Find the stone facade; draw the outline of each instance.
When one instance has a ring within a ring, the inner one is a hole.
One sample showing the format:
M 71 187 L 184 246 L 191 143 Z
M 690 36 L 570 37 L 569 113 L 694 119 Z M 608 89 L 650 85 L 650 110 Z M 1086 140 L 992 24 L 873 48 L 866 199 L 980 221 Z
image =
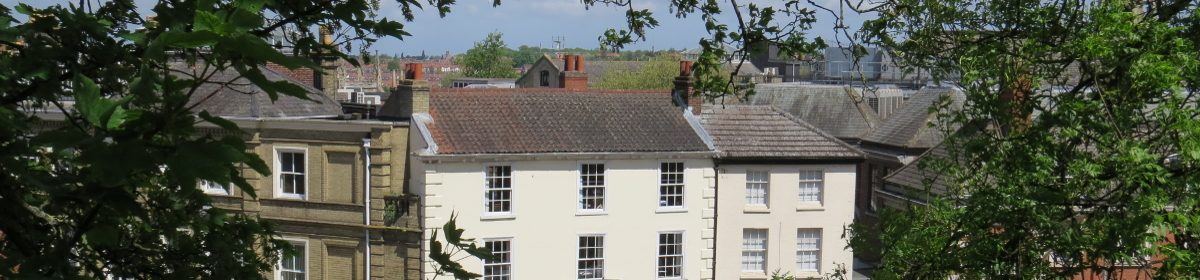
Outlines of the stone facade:
M 243 174 L 255 190 L 258 198 L 252 198 L 236 188 L 231 189 L 229 194 L 212 194 L 215 206 L 259 216 L 274 223 L 285 240 L 306 244 L 306 276 L 310 279 L 365 279 L 367 274 L 364 240 L 367 231 L 370 236 L 370 279 L 416 279 L 419 275 L 421 237 L 416 214 L 417 203 L 405 195 L 408 124 L 403 122 L 313 120 L 244 120 L 237 123 L 245 132 L 248 147 L 272 167 L 272 174 L 280 174 L 279 150 L 303 151 L 305 191 L 301 198 L 281 196 L 277 175 L 263 176 L 247 168 Z M 365 159 L 370 156 L 370 225 L 364 225 Z M 364 137 L 370 138 L 369 154 L 364 153 Z

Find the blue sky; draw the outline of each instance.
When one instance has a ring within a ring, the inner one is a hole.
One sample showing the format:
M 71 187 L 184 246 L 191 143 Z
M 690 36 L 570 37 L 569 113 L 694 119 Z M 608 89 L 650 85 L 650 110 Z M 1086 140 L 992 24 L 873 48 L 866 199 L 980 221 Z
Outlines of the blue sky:
M 382 54 L 419 54 L 423 51 L 432 56 L 446 51 L 460 53 L 472 47 L 474 42 L 483 39 L 489 32 L 502 32 L 507 45 L 514 48 L 521 45 L 551 47 L 553 36 L 565 36 L 565 47 L 593 48 L 598 46 L 598 37 L 605 29 L 622 27 L 624 19 L 624 9 L 617 7 L 596 6 L 587 11 L 579 0 L 508 0 L 498 7 L 492 7 L 491 0 L 460 0 L 446 18 L 439 18 L 434 10 L 423 11 L 418 10 L 414 21 L 406 23 L 406 30 L 413 35 L 402 41 L 391 38 L 382 39 L 372 48 Z M 682 49 L 696 47 L 699 39 L 707 35 L 699 16 L 678 19 L 671 14 L 666 0 L 643 0 L 634 2 L 636 7 L 651 9 L 662 25 L 648 32 L 646 41 L 638 41 L 627 49 Z M 826 12 L 819 10 L 820 19 L 810 32 L 810 36 L 821 36 L 829 40 L 833 35 L 833 17 Z M 381 0 L 380 16 L 396 19 L 402 19 L 397 3 L 393 0 Z M 44 6 L 65 1 L 34 1 L 0 0 L 3 5 L 11 7 L 18 2 L 26 2 L 34 6 Z M 855 28 L 867 16 L 849 15 L 847 23 Z M 836 7 L 838 0 L 813 0 L 819 4 Z M 156 1 L 150 0 L 136 0 L 140 7 L 147 7 Z M 766 0 L 749 0 L 763 4 L 783 2 Z M 732 15 L 723 15 L 725 22 L 734 23 Z

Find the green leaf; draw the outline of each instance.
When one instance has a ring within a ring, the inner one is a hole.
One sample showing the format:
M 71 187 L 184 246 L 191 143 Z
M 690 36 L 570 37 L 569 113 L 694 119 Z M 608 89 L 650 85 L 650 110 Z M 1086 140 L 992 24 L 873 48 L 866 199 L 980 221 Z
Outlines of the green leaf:
M 185 32 L 176 30 L 173 30 L 162 33 L 157 39 L 163 47 L 193 48 L 215 44 L 221 36 L 211 31 L 204 30 L 200 30 L 192 32 Z
M 105 122 L 105 128 L 110 129 L 115 129 L 119 127 L 126 122 L 127 118 L 133 115 L 128 111 L 121 107 L 115 107 L 111 114 L 107 118 Z
M 107 125 L 103 120 L 104 116 L 109 114 L 111 110 L 115 107 L 112 101 L 102 98 L 99 87 L 94 83 L 92 79 L 82 75 L 76 75 L 73 88 L 75 100 L 75 108 L 80 112 L 84 119 L 94 126 L 101 127 L 107 127 Z
M 103 246 L 113 246 L 118 245 L 120 236 L 118 229 L 111 225 L 98 225 L 97 227 L 90 230 L 84 234 L 84 238 L 91 244 Z

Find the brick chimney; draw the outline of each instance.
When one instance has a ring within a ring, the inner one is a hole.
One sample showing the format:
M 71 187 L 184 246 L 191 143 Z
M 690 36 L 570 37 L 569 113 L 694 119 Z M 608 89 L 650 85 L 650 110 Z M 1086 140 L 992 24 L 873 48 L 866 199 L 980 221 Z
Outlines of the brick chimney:
M 321 68 L 321 73 L 314 73 L 313 83 L 315 87 L 323 91 L 328 96 L 338 101 L 337 93 L 337 89 L 340 88 L 340 82 L 337 74 L 339 65 L 337 57 L 321 54 L 317 58 Z M 332 31 L 329 26 L 320 26 L 319 31 L 321 44 L 332 47 L 334 45 Z
M 680 70 L 679 75 L 674 80 L 674 87 L 672 91 L 673 104 L 681 107 L 686 106 L 690 106 L 693 114 L 697 115 L 701 112 L 702 98 L 693 95 L 694 91 L 693 87 L 694 83 L 692 76 L 692 61 L 680 61 Z
M 560 77 L 560 85 L 565 89 L 572 91 L 584 91 L 588 89 L 588 80 L 586 72 L 583 71 L 584 58 L 580 55 L 564 55 L 564 69 Z
M 379 111 L 380 118 L 397 119 L 410 119 L 413 113 L 424 113 L 429 111 L 429 101 L 431 88 L 428 81 L 423 77 L 424 67 L 422 63 L 405 63 L 404 79 L 399 81 L 398 86 Z

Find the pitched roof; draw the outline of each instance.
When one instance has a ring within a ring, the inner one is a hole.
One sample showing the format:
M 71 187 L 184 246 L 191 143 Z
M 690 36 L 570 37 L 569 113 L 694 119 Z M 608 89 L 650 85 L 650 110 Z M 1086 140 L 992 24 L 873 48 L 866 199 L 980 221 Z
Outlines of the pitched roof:
M 295 97 L 280 94 L 275 101 L 271 101 L 267 93 L 246 79 L 240 77 L 236 70 L 230 69 L 218 71 L 197 88 L 196 92 L 189 101 L 189 105 L 200 104 L 195 107 L 195 111 L 207 111 L 211 114 L 224 117 L 243 118 L 325 118 L 342 115 L 341 106 L 321 91 L 308 85 L 266 68 L 259 68 L 268 81 L 287 81 L 304 89 L 311 100 L 305 100 Z M 195 69 L 179 63 L 172 65 L 172 69 L 183 72 L 174 74 L 182 76 L 190 75 L 198 76 L 203 69 Z
M 950 109 L 955 110 L 961 107 L 965 97 L 961 91 L 955 88 L 927 87 L 918 91 L 907 100 L 901 108 L 894 112 L 877 128 L 862 139 L 863 141 L 905 148 L 931 148 L 942 141 L 943 135 L 939 128 L 928 125 L 936 121 L 937 113 L 930 111 L 944 95 L 949 97 L 951 102 Z
M 859 91 L 849 87 L 829 85 L 818 85 L 798 83 L 777 83 L 775 84 L 759 84 L 755 86 L 755 94 L 751 99 L 750 104 L 757 105 L 771 105 L 784 111 L 840 139 L 860 139 L 877 126 L 880 120 Z
M 713 141 L 722 158 L 737 159 L 847 159 L 864 158 L 862 152 L 806 123 L 786 113 L 765 105 L 719 105 L 705 108 L 702 113 L 702 123 L 709 134 L 713 137 Z
M 450 154 L 560 153 L 619 152 L 657 152 L 710 151 L 681 109 L 672 105 L 669 92 L 600 91 L 572 92 L 561 89 L 546 88 L 542 89 L 491 89 L 436 91 L 430 95 L 430 114 L 432 121 L 428 126 L 439 153 Z
M 937 145 L 924 153 L 918 159 L 911 163 L 900 168 L 884 178 L 885 182 L 896 185 L 918 190 L 923 190 L 928 182 L 930 194 L 941 195 L 946 193 L 948 187 L 947 176 L 943 175 L 937 171 L 937 169 L 927 163 L 936 159 L 941 160 L 950 160 L 950 154 L 943 145 Z

